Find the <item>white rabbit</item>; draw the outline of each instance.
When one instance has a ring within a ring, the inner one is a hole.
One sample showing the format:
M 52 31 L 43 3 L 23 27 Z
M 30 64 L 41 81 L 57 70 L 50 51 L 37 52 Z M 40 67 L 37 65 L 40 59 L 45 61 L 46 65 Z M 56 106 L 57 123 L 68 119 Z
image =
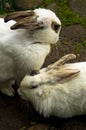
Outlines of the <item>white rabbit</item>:
M 24 99 L 31 102 L 32 103 L 34 107 L 39 113 L 44 115 L 44 117 L 55 116 L 62 117 L 60 118 L 65 118 L 83 114 L 86 114 L 86 62 L 76 62 L 78 63 L 73 63 L 56 66 L 55 66 L 56 64 L 51 65 L 51 66 L 49 69 L 48 67 L 46 68 L 38 74 L 33 76 L 25 76 L 25 77 L 22 81 L 18 90 L 19 95 Z
M 6 19 L 1 18 L 0 21 L 0 90 L 4 93 L 10 96 L 12 96 L 14 95 L 14 91 L 12 87 L 11 88 L 12 84 L 16 81 L 19 84 L 22 79 L 27 73 L 29 74 L 33 71 L 37 71 L 40 69 L 44 62 L 46 57 L 50 52 L 51 48 L 51 45 L 56 43 L 58 40 L 61 27 L 61 23 L 59 19 L 55 14 L 55 13 L 47 9 L 39 9 L 41 8 L 33 10 L 26 11 L 14 12 L 9 14 L 4 18 Z M 7 22 L 9 23 L 4 23 Z

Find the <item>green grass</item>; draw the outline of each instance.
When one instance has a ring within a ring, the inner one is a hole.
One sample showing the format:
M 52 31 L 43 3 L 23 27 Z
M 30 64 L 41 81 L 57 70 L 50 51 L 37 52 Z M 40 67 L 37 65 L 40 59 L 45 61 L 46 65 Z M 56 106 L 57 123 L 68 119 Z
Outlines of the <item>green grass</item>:
M 83 40 L 83 42 L 79 43 L 76 44 L 76 53 L 80 54 L 83 50 L 84 49 L 86 49 L 86 40 Z
M 62 0 L 64 1 L 60 0 L 57 0 L 59 1 L 58 14 L 58 15 L 61 20 L 64 26 L 65 25 L 66 26 L 74 24 L 80 24 L 84 27 L 86 28 L 86 17 L 81 17 L 70 9 L 68 6 L 68 0 Z
M 55 1 L 56 0 L 44 0 L 45 5 L 46 4 L 49 4 Z
M 24 126 L 19 130 L 26 130 L 28 129 Z
M 59 17 L 60 18 L 63 25 L 64 26 L 68 26 L 74 24 L 79 24 L 83 26 L 85 29 L 86 27 L 86 17 L 82 17 L 78 14 L 74 12 L 69 8 L 68 4 L 68 0 L 58 0 L 57 11 L 57 13 Z M 49 4 L 55 2 L 57 3 L 57 0 L 44 0 L 42 5 L 39 7 L 45 7 Z M 13 0 L 8 0 L 8 1 L 12 7 L 12 4 Z M 2 9 L 0 12 L 0 14 L 5 13 Z M 12 9 L 13 11 L 13 8 Z
M 44 0 L 42 5 L 39 7 L 44 8 L 46 8 L 46 6 L 56 1 L 54 0 Z
M 14 11 L 13 4 L 13 0 L 7 0 L 5 1 L 9 3 L 11 8 L 10 10 L 11 11 L 9 12 Z M 0 5 L 0 15 L 3 14 L 7 13 L 6 12 L 3 6 L 3 5 L 4 4 Z
M 83 39 L 85 40 L 81 43 L 82 45 L 82 46 L 86 48 L 86 39 Z

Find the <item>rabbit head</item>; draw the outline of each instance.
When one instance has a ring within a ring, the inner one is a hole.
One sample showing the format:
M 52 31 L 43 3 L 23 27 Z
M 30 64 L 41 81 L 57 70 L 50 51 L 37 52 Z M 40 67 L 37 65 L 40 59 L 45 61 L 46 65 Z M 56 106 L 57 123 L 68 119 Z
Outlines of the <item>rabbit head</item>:
M 46 9 L 43 9 L 39 8 L 39 9 L 24 11 L 14 12 L 9 14 L 5 17 L 4 21 L 7 22 L 10 20 L 14 20 L 17 22 L 15 23 L 11 26 L 12 31 L 14 28 L 14 30 L 17 29 L 25 29 L 29 31 L 30 34 L 31 32 L 31 37 L 32 35 L 33 39 L 37 39 L 38 42 L 46 43 L 51 44 L 49 43 L 53 44 L 57 42 L 59 38 L 59 34 L 61 29 L 61 23 L 59 19 L 55 14 L 55 13 L 50 10 Z
M 41 71 L 41 73 L 34 76 L 26 76 L 22 81 L 18 90 L 19 95 L 25 100 L 30 101 L 34 106 L 37 111 L 39 111 L 40 115 L 42 113 L 46 118 L 46 116 L 55 115 L 56 113 L 57 110 L 57 116 L 59 112 L 58 108 L 59 110 L 61 106 L 59 105 L 61 100 L 65 107 L 65 103 L 64 96 L 66 90 L 65 89 L 65 84 L 69 81 L 70 81 L 79 74 L 80 70 L 76 68 L 72 68 L 71 65 L 67 64 L 66 64 L 50 70 L 47 72 L 45 72 Z

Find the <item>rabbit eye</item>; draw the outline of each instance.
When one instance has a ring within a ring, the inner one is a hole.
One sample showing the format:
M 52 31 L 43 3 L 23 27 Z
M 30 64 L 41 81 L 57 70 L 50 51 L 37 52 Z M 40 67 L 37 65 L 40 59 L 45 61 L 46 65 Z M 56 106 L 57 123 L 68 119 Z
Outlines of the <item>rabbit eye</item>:
M 38 87 L 38 85 L 33 85 L 32 84 L 31 89 L 34 89 Z
M 34 70 L 32 71 L 31 71 L 30 75 L 33 76 L 40 73 L 39 72 L 38 70 Z
M 60 26 L 60 25 L 54 22 L 53 21 L 51 26 L 53 30 L 54 30 L 57 34 Z

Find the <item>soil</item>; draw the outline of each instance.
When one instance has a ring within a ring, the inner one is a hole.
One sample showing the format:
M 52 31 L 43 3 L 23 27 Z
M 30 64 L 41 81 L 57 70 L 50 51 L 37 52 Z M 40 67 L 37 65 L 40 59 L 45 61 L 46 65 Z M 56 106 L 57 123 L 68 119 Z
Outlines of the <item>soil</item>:
M 78 14 L 82 16 L 86 17 L 86 0 L 82 0 L 84 1 L 80 0 L 76 1 L 78 0 L 69 0 L 69 4 L 70 8 Z
M 12 98 L 8 97 L 4 95 L 0 94 L 0 130 L 86 130 L 86 116 L 82 116 L 66 119 L 61 119 L 53 117 L 45 119 L 37 113 L 35 111 L 33 108 L 30 108 L 30 109 L 28 112 L 29 106 L 28 109 L 23 107 L 22 108 L 22 104 L 19 97 L 17 95 Z

